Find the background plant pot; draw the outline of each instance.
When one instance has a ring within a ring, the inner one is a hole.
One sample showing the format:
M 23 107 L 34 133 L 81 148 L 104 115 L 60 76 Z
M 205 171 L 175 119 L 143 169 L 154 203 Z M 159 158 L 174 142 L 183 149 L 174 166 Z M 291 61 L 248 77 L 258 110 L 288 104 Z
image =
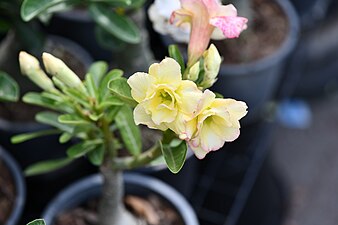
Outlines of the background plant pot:
M 324 18 L 328 10 L 329 5 L 331 1 L 332 0 L 291 0 L 296 9 L 299 14 L 300 20 L 303 28 L 308 28 L 313 27 L 316 23 L 317 22 Z
M 5 164 L 9 170 L 12 175 L 15 184 L 16 190 L 16 198 L 13 206 L 13 210 L 10 216 L 7 221 L 4 225 L 16 225 L 18 222 L 23 210 L 25 202 L 26 196 L 26 189 L 24 180 L 22 176 L 21 171 L 19 167 L 13 158 L 0 146 L 0 158 Z
M 178 174 L 174 174 L 169 170 L 165 164 L 162 165 L 150 166 L 138 169 L 132 172 L 145 174 L 156 178 L 168 184 L 182 194 L 185 198 L 189 199 L 194 189 L 197 180 L 199 164 L 198 160 L 190 149 L 188 149 L 187 158 L 182 169 Z
M 335 13 L 323 20 L 314 27 L 302 33 L 301 38 L 301 42 L 297 47 L 295 54 L 292 61 L 292 66 L 295 68 L 290 76 L 296 77 L 297 81 L 294 90 L 294 95 L 305 97 L 312 97 L 320 95 L 326 92 L 333 92 L 338 90 L 338 76 L 337 72 L 338 68 L 337 60 L 338 54 L 338 45 L 337 41 L 338 35 L 338 17 Z
M 245 101 L 248 105 L 249 109 L 249 114 L 242 119 L 244 124 L 256 121 L 261 117 L 267 103 L 268 102 L 273 99 L 280 80 L 284 72 L 284 68 L 290 54 L 296 45 L 298 38 L 299 24 L 298 17 L 291 3 L 286 0 L 277 0 L 275 1 L 279 6 L 288 19 L 289 31 L 278 49 L 271 54 L 265 57 L 255 61 L 246 63 L 228 65 L 222 64 L 219 72 L 218 80 L 211 89 L 222 94 L 223 96 Z M 227 54 L 222 52 L 219 54 Z M 239 48 L 238 51 L 242 51 Z
M 145 176 L 133 174 L 124 174 L 124 180 L 126 189 L 125 192 L 130 194 L 143 195 L 147 193 L 154 193 L 159 195 L 165 199 L 178 211 L 186 225 L 198 225 L 196 216 L 190 206 L 182 196 L 171 188 L 170 186 L 166 185 L 158 180 Z M 55 218 L 61 212 L 76 206 L 91 198 L 97 197 L 100 193 L 102 182 L 102 177 L 99 175 L 94 175 L 77 182 L 59 194 L 48 206 L 42 217 L 44 218 L 47 224 L 52 225 Z
M 88 14 L 87 10 L 81 9 L 72 9 L 74 10 L 54 14 L 49 24 L 45 28 L 49 33 L 66 37 L 74 41 L 82 46 L 87 50 L 88 50 L 95 60 L 111 60 L 111 52 L 107 50 L 102 48 L 98 43 L 95 36 L 95 24 Z

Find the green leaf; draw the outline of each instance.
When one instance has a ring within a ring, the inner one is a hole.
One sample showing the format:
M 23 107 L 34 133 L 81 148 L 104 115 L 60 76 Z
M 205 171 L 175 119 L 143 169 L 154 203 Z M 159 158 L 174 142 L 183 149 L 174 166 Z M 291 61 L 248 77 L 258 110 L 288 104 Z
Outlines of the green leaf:
M 161 149 L 165 160 L 169 170 L 173 173 L 178 173 L 182 168 L 184 164 L 186 157 L 187 149 L 187 145 L 185 141 L 183 141 L 177 146 L 172 147 L 170 144 L 162 144 L 161 142 Z
M 107 50 L 111 50 L 115 52 L 118 51 L 122 51 L 126 49 L 127 45 L 127 43 L 122 40 L 121 40 L 110 33 L 100 26 L 98 25 L 96 26 L 95 27 L 95 35 L 99 45 L 103 48 Z
M 0 101 L 17 101 L 19 97 L 19 89 L 18 85 L 15 81 L 15 80 L 11 78 L 8 74 L 2 71 L 0 71 Z
M 123 106 L 118 113 L 115 120 L 117 126 L 120 132 L 123 142 L 130 154 L 136 156 L 140 154 L 142 149 L 141 134 L 139 127 L 135 124 L 132 109 L 128 106 Z
M 111 123 L 115 118 L 119 111 L 121 107 L 122 106 L 112 106 L 114 107 L 109 107 L 106 114 L 106 117 L 109 123 Z
M 88 158 L 92 164 L 97 166 L 101 165 L 103 161 L 104 155 L 105 150 L 103 145 L 98 145 L 95 149 L 88 153 Z
M 79 91 L 74 89 L 69 88 L 64 90 L 65 94 L 69 96 L 71 98 L 76 102 L 88 108 L 90 108 L 91 107 L 87 98 L 84 94 Z
M 131 89 L 127 82 L 127 79 L 125 78 L 117 78 L 119 79 L 114 79 L 109 82 L 108 84 L 108 88 L 111 90 L 112 94 L 124 101 L 132 106 L 136 106 L 137 104 L 137 102 L 132 98 L 131 93 Z
M 63 3 L 68 1 L 70 0 L 24 0 L 21 6 L 21 16 L 23 20 L 27 22 L 28 21 L 39 15 L 41 13 L 58 4 Z
M 59 111 L 69 112 L 74 111 L 67 105 L 66 105 L 62 102 L 58 102 L 54 99 L 50 98 L 50 96 L 44 94 L 32 92 L 27 92 L 23 97 L 23 102 L 30 104 L 31 104 L 44 107 L 50 109 Z
M 73 161 L 73 159 L 67 158 L 63 159 L 61 159 L 51 160 L 39 162 L 30 166 L 26 168 L 24 173 L 25 173 L 26 176 L 30 176 L 42 174 L 50 172 L 61 168 L 67 165 Z
M 67 155 L 71 158 L 78 158 L 82 156 L 95 149 L 97 146 L 98 145 L 102 144 L 102 140 L 98 140 L 98 139 L 96 140 L 87 140 L 79 143 L 70 147 L 67 151 Z
M 98 4 L 90 4 L 89 11 L 91 16 L 95 22 L 108 32 L 118 38 L 128 43 L 135 44 L 139 43 L 141 39 L 139 30 L 135 24 L 126 16 L 120 15 L 115 12 L 109 7 L 107 7 L 103 4 L 96 3 Z
M 38 122 L 52 126 L 57 128 L 65 132 L 72 133 L 74 128 L 73 127 L 66 124 L 63 124 L 58 121 L 59 114 L 51 112 L 39 112 L 35 117 L 35 118 Z
M 67 142 L 73 137 L 72 134 L 65 132 L 63 133 L 62 134 L 59 138 L 59 142 L 62 144 L 66 143 Z
M 185 68 L 185 63 L 181 53 L 177 45 L 169 45 L 168 49 L 169 53 L 169 56 L 174 59 L 178 62 L 181 68 L 181 73 L 184 74 Z
M 16 144 L 24 142 L 35 138 L 44 136 L 56 134 L 60 133 L 60 131 L 58 130 L 42 130 L 44 131 L 39 131 L 35 132 L 27 133 L 16 135 L 12 137 L 11 138 L 11 143 Z
M 83 125 L 83 124 L 87 125 L 91 123 L 90 122 L 83 119 L 73 114 L 63 114 L 58 117 L 58 121 L 63 124 L 79 125 Z
M 100 83 L 99 89 L 100 95 L 100 100 L 103 100 L 109 92 L 108 85 L 110 81 L 114 79 L 121 78 L 123 75 L 123 71 L 119 69 L 114 69 L 110 71 L 103 77 L 103 78 Z
M 42 219 L 37 219 L 35 220 L 30 222 L 26 225 L 46 225 L 45 221 Z
M 108 65 L 106 62 L 102 61 L 96 61 L 98 62 L 94 62 L 90 67 L 88 71 L 88 75 L 86 76 L 91 76 L 93 81 L 94 81 L 96 87 L 98 88 L 102 79 L 107 72 L 108 70 Z
M 93 77 L 94 76 L 89 73 L 87 73 L 85 79 L 85 85 L 87 88 L 89 94 L 92 98 L 97 99 L 98 94 L 97 85 L 96 87 L 95 82 Z

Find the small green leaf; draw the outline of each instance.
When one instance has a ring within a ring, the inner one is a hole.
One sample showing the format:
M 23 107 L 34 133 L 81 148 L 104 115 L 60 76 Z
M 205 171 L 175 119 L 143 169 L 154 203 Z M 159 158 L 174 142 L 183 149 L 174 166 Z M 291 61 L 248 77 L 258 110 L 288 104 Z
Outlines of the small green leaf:
M 27 133 L 16 135 L 12 137 L 11 138 L 11 143 L 16 144 L 24 142 L 35 138 L 44 136 L 56 134 L 60 133 L 60 131 L 58 130 L 42 130 L 44 131 L 39 131 L 35 132 Z
M 58 121 L 59 114 L 51 112 L 39 112 L 35 117 L 35 118 L 38 122 L 52 126 L 57 128 L 65 132 L 72 133 L 74 128 L 73 127 L 66 124 L 63 124 Z
M 101 109 L 112 106 L 120 106 L 124 105 L 124 102 L 118 98 L 114 96 L 109 96 L 106 100 L 99 105 L 99 109 Z
M 119 79 L 114 79 L 109 82 L 108 85 L 108 86 L 112 93 L 114 95 L 132 106 L 136 106 L 137 104 L 137 102 L 132 98 L 131 93 L 131 89 L 127 82 L 127 79 L 125 78 L 117 78 Z
M 90 140 L 84 141 L 70 147 L 67 151 L 67 155 L 71 158 L 78 158 L 82 156 L 95 149 L 97 146 L 98 145 L 102 144 L 102 140 L 98 140 L 98 139 L 96 140 Z
M 113 11 L 110 7 L 106 7 L 106 5 L 97 3 L 90 5 L 89 10 L 90 14 L 94 21 L 98 24 L 108 32 L 118 38 L 128 43 L 134 44 L 139 43 L 141 39 L 140 37 L 140 33 L 136 25 L 126 16 L 120 15 Z
M 15 81 L 15 80 L 10 77 L 7 73 L 0 71 L 0 101 L 17 101 L 19 97 L 19 89 L 18 85 Z
M 85 85 L 88 91 L 89 95 L 93 98 L 97 99 L 98 93 L 97 87 L 94 80 L 93 75 L 89 73 L 87 73 L 85 79 Z
M 101 81 L 99 88 L 100 94 L 100 99 L 103 101 L 109 92 L 108 85 L 110 81 L 114 79 L 121 78 L 123 75 L 123 71 L 118 69 L 113 69 L 106 74 Z
M 180 51 L 177 45 L 169 45 L 168 49 L 169 53 L 169 56 L 174 59 L 178 62 L 181 68 L 181 73 L 184 74 L 185 69 L 185 65 L 184 60 Z
M 67 88 L 69 89 L 64 90 L 65 94 L 69 96 L 71 98 L 76 102 L 88 108 L 90 108 L 91 107 L 86 96 L 81 93 L 80 91 L 73 89 Z
M 59 138 L 59 142 L 62 144 L 67 143 L 72 138 L 72 134 L 66 132 L 62 133 L 62 134 Z
M 178 173 L 182 168 L 184 164 L 186 157 L 187 149 L 187 145 L 185 141 L 182 141 L 179 145 L 175 147 L 171 147 L 170 145 L 166 144 L 161 144 L 161 149 L 165 160 L 169 170 L 173 173 Z
M 88 156 L 88 158 L 92 164 L 97 166 L 101 165 L 103 161 L 104 155 L 105 150 L 103 145 L 98 145 L 95 149 L 89 152 L 87 156 Z
M 21 6 L 21 16 L 23 20 L 27 22 L 45 11 L 51 7 L 55 6 L 55 5 L 69 1 L 70 0 L 24 0 Z
M 60 99 L 60 98 L 56 100 L 57 99 L 55 98 L 59 96 L 54 96 L 52 94 L 44 92 L 43 93 L 27 92 L 23 97 L 23 102 L 30 104 L 31 104 L 44 107 L 50 109 L 58 111 L 69 112 L 73 112 L 73 109 L 67 104 Z M 58 100 L 61 100 L 60 102 L 56 101 Z
M 119 111 L 121 107 L 122 106 L 112 106 L 114 107 L 109 107 L 109 109 L 107 109 L 107 112 L 106 117 L 109 123 L 111 123 L 115 118 Z
M 141 135 L 139 127 L 135 124 L 133 114 L 133 112 L 131 108 L 127 106 L 123 106 L 118 113 L 115 120 L 117 126 L 120 132 L 123 142 L 127 149 L 132 155 L 136 156 L 140 154 L 142 148 Z
M 58 122 L 62 123 L 63 124 L 79 125 L 84 124 L 89 124 L 91 123 L 73 114 L 63 114 L 58 117 Z
M 102 79 L 107 72 L 108 70 L 108 64 L 106 62 L 102 61 L 98 61 L 94 63 L 89 67 L 88 73 L 91 77 L 92 75 L 92 79 L 94 82 L 96 87 L 98 88 Z
M 26 168 L 24 173 L 25 173 L 26 176 L 30 176 L 42 174 L 50 172 L 61 168 L 67 165 L 73 161 L 73 159 L 67 158 L 63 159 L 61 159 L 51 160 L 39 162 L 30 166 Z
M 46 225 L 45 221 L 42 219 L 37 219 L 35 220 L 30 222 L 26 225 Z

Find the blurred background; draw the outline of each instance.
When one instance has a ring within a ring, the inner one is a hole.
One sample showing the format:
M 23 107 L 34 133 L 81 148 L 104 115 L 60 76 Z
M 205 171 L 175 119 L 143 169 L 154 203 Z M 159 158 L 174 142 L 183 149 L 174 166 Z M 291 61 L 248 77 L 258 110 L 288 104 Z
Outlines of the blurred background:
M 195 210 L 202 225 L 338 225 L 338 30 L 338 2 L 333 0 L 237 0 L 224 2 L 234 4 L 238 9 L 239 14 L 250 18 L 249 28 L 237 40 L 213 41 L 223 57 L 219 78 L 213 89 L 225 96 L 248 102 L 250 112 L 242 121 L 241 136 L 234 142 L 228 143 L 219 151 L 209 154 L 203 162 L 191 157 L 180 175 L 174 176 L 167 171 L 151 174 L 172 185 L 187 198 Z M 82 77 L 91 61 L 107 60 L 112 68 L 117 67 L 124 69 L 127 76 L 136 71 L 146 71 L 149 64 L 168 55 L 167 46 L 175 41 L 169 36 L 160 34 L 155 30 L 147 13 L 152 1 L 148 1 L 135 13 L 131 13 L 131 17 L 140 29 L 141 43 L 129 43 L 116 39 L 100 28 L 87 13 L 81 14 L 79 10 L 54 14 L 47 23 L 37 22 L 23 23 L 19 18 L 19 10 L 10 15 L 4 9 L 8 1 L 0 1 L 0 27 L 2 32 L 0 50 L 0 69 L 14 75 L 23 86 L 22 92 L 37 89 L 27 85 L 27 80 L 18 75 L 18 67 L 8 62 L 15 62 L 19 49 L 30 49 L 33 53 L 38 52 L 43 38 L 34 31 L 34 28 L 51 37 L 46 49 L 69 59 L 79 55 L 81 62 L 67 61 Z M 60 157 L 65 154 L 66 146 L 60 147 L 57 136 L 14 146 L 8 142 L 13 134 L 42 129 L 30 120 L 38 110 L 19 105 L 19 111 L 28 112 L 23 116 L 15 116 L 18 109 L 11 104 L 0 103 L 0 143 L 18 162 L 21 168 L 43 159 Z M 85 161 L 79 160 L 75 165 L 49 175 L 25 178 L 27 186 L 27 198 L 20 224 L 40 216 L 47 203 L 63 188 L 79 178 L 97 172 L 96 168 Z M 43 193 L 38 189 L 42 184 L 46 185 Z M 183 42 L 179 47 L 184 51 L 187 47 Z M 40 150 L 35 146 L 46 146 Z M 13 25 L 15 33 L 9 26 Z

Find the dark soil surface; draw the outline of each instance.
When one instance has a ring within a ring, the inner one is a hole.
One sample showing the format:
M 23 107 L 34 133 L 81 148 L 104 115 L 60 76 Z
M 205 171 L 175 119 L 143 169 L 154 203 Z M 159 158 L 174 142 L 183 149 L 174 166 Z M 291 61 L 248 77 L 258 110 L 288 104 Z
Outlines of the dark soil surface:
M 6 220 L 7 220 L 11 213 L 12 209 L 15 199 L 15 187 L 10 173 L 0 158 L 0 224 L 5 224 Z
M 136 196 L 127 195 L 124 200 L 127 209 L 131 211 L 139 220 L 139 225 L 184 225 L 182 219 L 174 209 L 166 202 L 162 199 L 155 195 L 150 195 L 145 198 L 141 198 Z M 98 199 L 92 200 L 86 203 L 80 207 L 70 210 L 59 215 L 55 225 L 99 225 L 98 218 L 97 210 L 98 206 Z
M 212 41 L 217 47 L 221 55 L 224 59 L 223 64 L 231 64 L 244 63 L 257 60 L 265 57 L 276 51 L 281 45 L 286 37 L 289 29 L 286 16 L 278 5 L 278 4 L 270 0 L 253 0 L 253 18 L 250 22 L 247 30 L 243 31 L 239 38 L 235 39 L 228 39 L 220 41 Z

